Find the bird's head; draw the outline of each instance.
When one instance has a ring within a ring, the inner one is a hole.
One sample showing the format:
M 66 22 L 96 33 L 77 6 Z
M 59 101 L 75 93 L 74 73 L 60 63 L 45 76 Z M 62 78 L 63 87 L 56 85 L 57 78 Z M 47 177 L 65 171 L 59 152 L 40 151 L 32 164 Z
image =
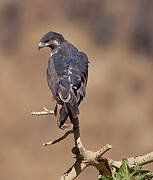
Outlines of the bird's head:
M 64 37 L 60 34 L 55 32 L 49 31 L 51 32 L 46 33 L 40 40 L 38 47 L 38 51 L 39 50 L 44 47 L 48 47 L 52 49 L 50 50 L 53 50 L 58 46 L 64 41 Z

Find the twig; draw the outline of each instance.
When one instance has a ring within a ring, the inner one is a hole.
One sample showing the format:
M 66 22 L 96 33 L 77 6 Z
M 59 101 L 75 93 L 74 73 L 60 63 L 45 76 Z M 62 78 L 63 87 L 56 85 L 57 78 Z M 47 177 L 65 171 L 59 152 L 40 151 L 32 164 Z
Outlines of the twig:
M 100 157 L 104 154 L 109 150 L 113 147 L 112 146 L 108 144 L 105 145 L 105 146 L 96 152 L 96 158 Z
M 55 111 L 53 110 L 48 110 L 47 108 L 43 107 L 44 111 L 36 112 L 32 112 L 29 114 L 34 115 L 38 115 L 36 116 L 45 115 L 54 115 L 55 113 Z
M 71 130 L 67 131 L 62 137 L 60 137 L 57 139 L 56 140 L 45 143 L 41 144 L 44 146 L 52 145 L 57 143 L 61 141 L 67 137 L 69 135 L 73 133 L 73 130 Z

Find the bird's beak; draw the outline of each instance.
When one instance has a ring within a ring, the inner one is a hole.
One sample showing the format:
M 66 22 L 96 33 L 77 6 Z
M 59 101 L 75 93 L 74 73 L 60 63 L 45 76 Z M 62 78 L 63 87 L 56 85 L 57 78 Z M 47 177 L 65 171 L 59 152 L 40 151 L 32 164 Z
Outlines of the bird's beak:
M 40 42 L 38 46 L 38 50 L 40 50 L 40 49 L 49 45 L 48 43 Z

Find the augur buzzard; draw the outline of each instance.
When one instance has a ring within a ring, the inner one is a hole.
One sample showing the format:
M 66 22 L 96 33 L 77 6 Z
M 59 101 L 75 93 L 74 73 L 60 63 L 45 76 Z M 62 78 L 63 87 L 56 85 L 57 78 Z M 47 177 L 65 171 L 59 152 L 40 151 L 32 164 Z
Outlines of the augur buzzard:
M 64 39 L 64 38 L 61 34 L 54 32 L 49 32 L 43 36 L 40 40 L 38 47 L 39 50 L 44 47 L 49 47 L 51 50 L 51 54 L 48 62 L 47 75 L 47 79 L 48 85 L 53 95 L 53 96 L 57 103 L 57 107 L 59 107 L 59 115 L 58 124 L 59 128 L 63 128 L 65 123 L 69 118 L 71 123 L 77 116 L 79 112 L 78 106 L 85 96 L 86 92 L 86 88 L 88 75 L 88 59 L 85 53 L 84 53 L 80 51 L 73 45 Z

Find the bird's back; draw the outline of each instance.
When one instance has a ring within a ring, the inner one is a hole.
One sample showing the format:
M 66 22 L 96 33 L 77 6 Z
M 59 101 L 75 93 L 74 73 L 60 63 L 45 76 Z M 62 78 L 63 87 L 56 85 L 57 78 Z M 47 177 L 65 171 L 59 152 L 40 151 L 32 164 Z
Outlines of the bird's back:
M 88 59 L 86 55 L 82 52 L 78 51 L 73 45 L 66 41 L 54 52 L 53 52 L 51 57 L 49 58 L 47 72 L 47 79 L 48 85 L 52 92 L 54 98 L 57 102 L 57 103 L 62 105 L 66 104 L 65 111 L 69 112 L 69 111 L 75 116 L 79 113 L 78 106 L 84 97 L 85 97 L 87 80 L 88 76 Z

